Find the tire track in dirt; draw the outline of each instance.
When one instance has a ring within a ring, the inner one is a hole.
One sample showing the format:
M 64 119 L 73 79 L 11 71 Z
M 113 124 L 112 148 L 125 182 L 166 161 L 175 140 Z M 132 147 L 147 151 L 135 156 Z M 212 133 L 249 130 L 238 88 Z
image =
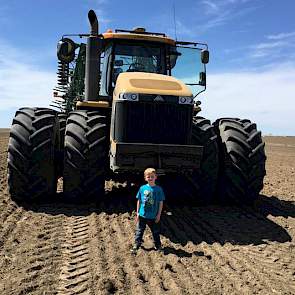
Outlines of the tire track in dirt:
M 146 284 L 148 282 L 148 278 L 150 278 L 150 288 L 152 291 L 158 288 L 160 294 L 164 293 L 175 294 L 184 294 L 186 286 L 190 284 L 187 280 L 182 278 L 181 273 L 173 267 L 174 263 L 169 260 L 163 253 L 152 250 L 151 252 L 150 250 L 141 252 L 139 258 L 143 260 L 143 265 L 148 267 L 142 267 L 142 264 L 136 264 L 143 270 L 136 274 L 137 278 L 142 282 Z M 129 216 L 129 220 L 122 220 L 120 223 L 118 220 L 118 227 L 122 224 L 126 225 L 124 228 L 121 226 L 124 236 L 129 236 L 129 240 L 132 246 L 134 242 L 135 228 L 136 226 L 134 222 L 135 218 L 135 214 L 134 213 L 134 217 Z M 147 229 L 145 233 L 145 239 L 149 240 L 149 244 L 153 243 L 151 231 Z M 130 202 L 128 210 L 131 212 L 134 206 Z
M 169 263 L 164 267 L 175 273 L 179 274 L 177 278 L 177 284 L 180 284 L 181 288 L 183 292 L 191 292 L 188 290 L 192 290 L 196 289 L 201 290 L 202 288 L 202 281 L 207 275 L 209 265 L 208 263 L 203 266 L 204 262 L 196 258 L 195 253 L 187 252 L 179 248 L 179 245 L 174 244 L 166 238 L 169 241 L 168 244 L 163 241 L 167 246 L 166 251 L 164 246 L 164 254 L 167 250 L 168 253 L 165 255 L 165 259 Z M 187 235 L 187 231 L 181 224 L 177 224 L 170 216 L 166 216 L 162 218 L 162 227 L 169 236 L 178 241 L 189 240 L 189 236 Z M 192 265 L 197 264 L 197 269 L 192 270 Z M 209 291 L 207 286 L 206 291 L 201 293 L 205 294 Z M 196 245 L 193 245 L 193 249 L 197 247 Z M 204 260 L 207 260 L 208 255 Z M 199 251 L 194 251 L 197 253 Z M 207 269 L 205 271 L 204 267 Z M 189 261 L 189 264 L 186 262 Z
M 253 290 L 257 289 L 257 282 L 256 276 L 251 273 L 245 274 L 244 268 L 242 264 L 229 253 L 225 250 L 223 246 L 216 243 L 220 237 L 219 233 L 206 226 L 206 221 L 200 216 L 193 215 L 189 214 L 190 210 L 187 208 L 183 210 L 177 209 L 174 210 L 174 217 L 178 222 L 182 223 L 185 228 L 190 231 L 191 235 L 191 239 L 196 239 L 195 235 L 201 233 L 201 237 L 207 235 L 206 241 L 210 244 L 206 245 L 201 245 L 201 248 L 206 252 L 213 256 L 212 262 L 217 264 L 217 268 L 215 268 L 215 272 L 217 269 L 221 272 L 224 279 L 228 281 L 228 286 L 233 285 L 238 292 L 243 294 L 248 292 L 250 295 Z M 269 286 L 267 284 L 263 289 L 269 290 Z M 258 287 L 258 291 L 263 288 Z M 253 287 L 250 290 L 249 285 Z
M 63 217 L 49 217 L 45 216 L 44 223 L 41 223 L 36 231 L 36 240 L 29 253 L 26 250 L 22 255 L 28 256 L 27 264 L 24 268 L 24 277 L 21 281 L 22 284 L 21 289 L 21 294 L 36 294 L 55 292 L 58 281 L 58 268 L 61 259 L 60 246 L 60 234 L 62 221 Z M 40 218 L 35 222 L 40 223 Z
M 90 244 L 91 237 L 90 232 L 90 225 L 87 216 L 73 216 L 69 217 L 65 217 L 63 223 L 63 230 L 64 238 L 62 242 L 61 249 L 62 264 L 59 279 L 59 285 L 57 288 L 57 294 L 93 294 L 93 287 L 91 265 L 92 261 L 91 257 Z
M 13 203 L 9 201 L 8 202 L 4 199 L 2 202 L 1 207 L 2 209 L 0 213 L 0 232 L 1 232 L 5 222 L 8 217 L 13 214 L 13 213 L 18 207 Z
M 108 215 L 104 212 L 99 214 L 98 219 L 98 229 L 100 228 L 98 236 L 102 244 L 101 248 L 106 251 L 99 251 L 105 254 L 101 260 L 104 261 L 106 271 L 104 273 L 104 280 L 100 280 L 99 284 L 102 290 L 110 293 L 118 292 L 121 294 L 163 294 L 172 287 L 176 290 L 174 293 L 168 292 L 170 294 L 182 294 L 181 289 L 174 281 L 169 274 L 164 277 L 161 273 L 161 266 L 164 262 L 159 262 L 160 254 L 147 251 L 140 250 L 136 256 L 132 255 L 130 251 L 134 240 L 134 223 L 128 211 L 132 212 L 132 206 L 123 199 L 119 203 L 113 204 L 109 204 L 106 211 L 117 212 L 118 209 L 126 213 L 115 213 Z M 166 283 L 168 279 L 166 277 L 170 279 L 170 286 Z
M 126 273 L 121 269 L 116 273 L 114 266 L 118 263 L 114 257 L 114 250 L 111 249 L 111 244 L 109 243 L 115 242 L 111 239 L 109 231 L 105 232 L 104 233 L 104 229 L 109 229 L 108 224 L 108 216 L 104 213 L 97 214 L 93 212 L 91 219 L 91 236 L 93 236 L 91 250 L 92 248 L 93 272 L 93 284 L 95 292 L 92 294 L 111 294 L 116 293 L 117 287 L 112 278 L 112 275 L 116 274 L 122 281 Z
M 246 265 L 254 265 L 253 270 L 258 271 L 260 276 L 264 278 L 264 280 L 268 285 L 271 281 L 275 286 L 275 287 L 286 292 L 292 290 L 295 294 L 295 279 L 293 274 L 295 267 L 288 273 L 284 272 L 283 276 L 281 272 L 284 266 L 289 266 L 291 270 L 292 268 L 292 262 L 290 254 L 291 251 L 294 250 L 294 245 L 291 244 L 287 251 L 283 250 L 284 245 L 277 242 L 271 242 L 260 247 L 260 251 L 257 251 L 258 246 L 246 247 L 240 247 L 239 249 L 240 253 L 239 257 L 243 257 Z M 250 208 L 241 207 L 239 211 L 243 220 L 248 219 L 250 223 L 255 224 L 255 228 L 264 228 L 265 220 L 262 216 Z M 227 229 L 230 225 L 227 220 L 224 220 L 224 225 Z M 288 284 L 293 281 L 293 284 L 288 286 Z M 279 262 L 279 256 L 282 259 Z M 237 251 L 237 249 L 233 249 L 231 250 Z M 255 230 L 253 230 L 255 236 Z M 265 249 L 262 252 L 261 249 Z
M 264 276 L 268 276 L 273 279 L 272 284 L 276 285 L 276 288 L 284 289 L 289 291 L 289 293 L 295 294 L 295 277 L 294 273 L 295 267 L 295 263 L 293 259 L 294 255 L 294 251 L 295 247 L 294 244 L 289 244 L 286 248 L 281 250 L 277 249 L 278 245 L 269 245 L 263 248 L 261 247 L 257 249 L 257 247 L 250 249 L 246 247 L 242 247 L 239 249 L 239 253 L 249 258 L 250 262 L 254 265 L 258 265 L 257 270 Z M 232 249 L 232 251 L 236 251 L 236 249 Z
M 130 253 L 126 253 L 126 249 L 125 240 L 123 236 L 119 233 L 119 229 L 114 225 L 117 217 L 114 214 L 110 216 L 103 212 L 98 217 L 98 222 L 100 229 L 99 237 L 101 244 L 102 248 L 105 250 L 103 258 L 107 272 L 107 276 L 101 276 L 99 280 L 99 285 L 104 292 L 114 293 L 119 290 L 130 294 L 130 290 L 135 290 L 140 294 L 144 294 L 144 290 L 136 285 L 132 286 L 131 282 L 130 273 L 132 270 L 131 266 L 128 264 L 128 260 L 127 256 Z
M 244 262 L 240 263 L 240 259 L 235 258 L 233 254 L 228 252 L 224 245 L 217 244 L 216 241 L 224 239 L 223 234 L 214 229 L 214 225 L 208 225 L 208 222 L 201 217 L 190 213 L 190 209 L 186 208 L 185 213 L 187 223 L 188 221 L 192 227 L 192 228 L 201 230 L 207 233 L 211 238 L 213 242 L 210 248 L 215 250 L 219 257 L 213 261 L 218 263 L 218 264 L 225 273 L 231 273 L 232 281 L 241 293 L 249 293 L 249 294 L 255 290 L 259 292 L 263 290 L 267 290 L 267 292 L 272 293 L 272 290 L 269 285 L 268 285 L 263 282 L 261 287 L 261 282 L 257 280 L 257 276 L 247 269 L 246 270 Z M 203 248 L 208 250 L 208 247 Z M 251 286 L 251 289 L 248 287 Z M 191 221 L 194 220 L 195 222 Z
M 1 294 L 53 294 L 56 288 L 57 282 L 58 265 L 60 260 L 60 239 L 59 241 L 60 234 L 61 217 L 49 217 L 45 215 L 38 214 L 26 211 L 22 219 L 11 233 L 10 237 L 10 241 L 5 251 L 12 253 L 13 257 L 7 267 L 4 274 L 6 281 L 5 291 L 1 289 Z
M 2 224 L 0 234 L 0 245 L 1 249 L 2 247 L 5 243 L 5 242 L 8 238 L 13 233 L 14 229 L 18 226 L 18 222 L 23 218 L 24 218 L 25 211 L 21 208 L 16 208 L 16 210 L 11 210 L 11 213 L 4 214 L 5 217 Z
M 134 242 L 134 232 L 135 228 L 134 219 L 135 218 L 126 213 L 120 215 L 116 219 L 113 224 L 115 230 L 118 235 L 118 239 L 123 239 L 126 241 L 122 244 L 128 245 L 127 251 L 127 262 L 128 264 L 130 259 L 136 259 L 140 263 L 134 262 L 131 274 L 132 277 L 136 277 L 146 289 L 148 295 L 154 292 L 161 294 L 165 293 L 174 294 L 184 294 L 188 286 L 192 287 L 193 282 L 188 281 L 186 275 L 184 278 L 182 275 L 185 270 L 184 266 L 179 272 L 178 265 L 175 268 L 175 257 L 168 257 L 162 253 L 157 252 L 151 249 L 139 250 L 136 256 L 130 256 L 130 249 Z M 150 230 L 145 231 L 145 239 L 150 245 L 152 242 L 152 236 Z M 130 203 L 127 211 L 132 211 L 133 207 Z M 119 205 L 123 207 L 124 203 Z
M 280 243 L 275 241 L 271 241 L 258 246 L 243 246 L 238 249 L 232 249 L 232 251 L 239 251 L 242 257 L 246 257 L 249 264 L 255 265 L 255 269 L 257 269 L 263 278 L 268 278 L 275 286 L 281 290 L 289 291 L 292 290 L 295 294 L 295 279 L 294 275 L 295 263 L 292 259 L 294 256 L 295 244 L 289 242 L 285 243 Z M 255 228 L 263 228 L 266 232 L 268 229 L 264 227 L 265 219 L 259 214 L 251 208 L 241 207 L 239 211 L 243 220 L 248 219 L 250 223 L 255 224 Z M 223 223 L 227 229 L 229 226 L 228 222 Z M 272 233 L 271 237 L 276 236 L 276 233 Z M 254 235 L 256 234 L 254 228 Z M 283 270 L 284 274 L 281 274 Z M 294 282 L 291 285 L 290 282 Z
M 250 288 L 243 286 L 243 281 L 229 265 L 224 262 L 224 255 L 213 245 L 209 247 L 205 247 L 200 244 L 198 248 L 204 251 L 196 251 L 191 254 L 199 254 L 206 257 L 209 257 L 210 263 L 204 263 L 204 268 L 199 270 L 200 262 L 198 259 L 197 268 L 197 272 L 191 271 L 191 263 L 183 266 L 186 267 L 190 277 L 192 277 L 192 282 L 199 282 L 198 284 L 201 290 L 199 294 L 209 294 L 210 288 L 213 288 L 212 292 L 220 292 L 222 287 L 224 293 L 238 294 L 250 292 Z M 191 226 L 191 221 L 182 215 L 173 214 L 173 215 L 166 219 L 167 224 L 167 229 L 173 232 L 173 228 L 178 233 L 173 235 L 176 240 L 191 241 L 199 240 L 200 242 L 204 240 L 208 241 L 211 240 L 207 232 Z M 214 281 L 214 285 L 219 284 L 218 289 L 213 286 L 203 286 L 204 277 L 208 277 L 208 281 L 212 281 L 210 275 L 211 273 L 215 274 Z M 202 276 L 199 276 L 200 272 Z M 219 280 L 219 283 L 215 282 Z M 194 290 L 195 288 L 190 289 Z M 185 212 L 183 212 L 184 216 Z
M 99 214 L 97 220 L 98 236 L 101 242 L 101 246 L 104 251 L 99 251 L 103 255 L 102 259 L 104 263 L 107 275 L 101 276 L 98 284 L 103 292 L 113 293 L 118 292 L 122 294 L 148 294 L 151 290 L 139 280 L 134 280 L 136 277 L 136 266 L 134 263 L 134 257 L 131 256 L 130 249 L 130 239 L 122 232 L 122 228 L 117 220 L 121 218 L 116 214 L 108 215 L 104 212 Z M 111 212 L 115 212 L 115 208 L 112 203 L 108 208 Z
M 266 276 L 262 275 L 263 271 L 256 263 L 254 266 L 246 255 L 238 255 L 240 256 L 231 255 L 222 247 L 219 251 L 221 252 L 223 257 L 226 258 L 231 267 L 238 272 L 244 278 L 243 281 L 246 282 L 253 286 L 254 289 L 258 287 L 260 291 L 261 290 L 267 291 L 272 294 L 278 286 L 274 282 L 277 282 L 277 278 L 270 271 Z M 192 209 L 187 209 L 187 216 L 191 218 L 191 219 L 195 217 L 197 227 L 198 226 L 202 226 L 214 239 L 223 238 L 221 233 L 216 230 L 207 220 L 200 218 L 200 215 L 196 216 L 191 210 Z M 286 292 L 289 292 L 289 286 L 284 285 L 280 285 L 279 287 Z M 254 219 L 252 224 L 256 224 L 255 221 Z
M 154 292 L 163 293 L 169 291 L 172 287 L 176 294 L 182 294 L 181 289 L 175 282 L 174 278 L 172 278 L 168 273 L 165 278 L 161 273 L 161 265 L 163 265 L 161 254 L 153 251 L 155 253 L 149 252 L 145 253 L 140 249 L 136 255 L 131 255 L 130 250 L 134 240 L 134 228 L 132 228 L 133 220 L 127 219 L 121 216 L 114 221 L 113 226 L 117 234 L 117 240 L 124 240 L 126 255 L 126 262 L 129 266 L 129 274 L 132 279 L 132 284 L 131 289 L 133 290 L 135 286 L 139 285 L 147 293 L 141 292 L 139 293 L 144 294 L 151 294 Z M 136 290 L 133 294 L 137 294 Z M 130 262 L 135 259 L 135 262 Z M 167 283 L 168 279 L 170 284 Z M 136 279 L 134 282 L 134 277 Z

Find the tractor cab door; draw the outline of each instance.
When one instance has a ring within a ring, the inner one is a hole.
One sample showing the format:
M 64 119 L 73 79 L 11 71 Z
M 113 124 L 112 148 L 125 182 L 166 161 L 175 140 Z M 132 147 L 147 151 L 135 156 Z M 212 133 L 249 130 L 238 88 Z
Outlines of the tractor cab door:
M 170 63 L 171 75 L 176 78 L 180 80 L 190 87 L 191 91 L 195 96 L 204 91 L 206 87 L 206 64 L 209 60 L 209 53 L 205 44 L 192 43 L 188 42 L 176 42 L 176 46 L 170 48 Z

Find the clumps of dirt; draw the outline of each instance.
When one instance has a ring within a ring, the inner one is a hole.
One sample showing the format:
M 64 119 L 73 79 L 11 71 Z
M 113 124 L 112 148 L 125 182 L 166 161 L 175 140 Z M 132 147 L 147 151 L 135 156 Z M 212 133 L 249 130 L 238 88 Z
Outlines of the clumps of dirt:
M 136 202 L 133 188 L 128 189 L 127 184 L 107 183 L 107 197 L 100 202 L 82 206 L 65 204 L 58 201 L 59 192 L 54 200 L 47 204 L 26 204 L 26 208 L 11 201 L 7 188 L 7 152 L 8 134 L 2 137 L 0 132 L 0 291 L 0 295 L 43 294 L 209 294 L 295 294 L 295 242 L 295 195 L 295 138 L 267 138 L 266 150 L 268 158 L 266 164 L 267 174 L 264 188 L 255 207 L 213 206 L 198 207 L 165 205 L 162 221 L 162 240 L 164 252 L 160 253 L 152 249 L 153 242 L 151 233 L 147 230 L 143 247 L 138 252 L 136 256 L 131 255 L 130 248 L 134 240 L 134 222 Z

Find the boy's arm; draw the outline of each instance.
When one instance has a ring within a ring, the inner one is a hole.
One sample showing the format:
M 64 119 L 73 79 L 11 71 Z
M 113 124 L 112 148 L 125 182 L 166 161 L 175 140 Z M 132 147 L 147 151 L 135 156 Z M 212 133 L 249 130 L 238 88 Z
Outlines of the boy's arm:
M 163 201 L 160 201 L 159 204 L 159 208 L 158 213 L 156 217 L 155 222 L 158 223 L 160 221 L 162 209 L 163 207 Z
M 138 198 L 137 203 L 136 216 L 136 224 L 138 221 L 139 215 L 140 201 Z

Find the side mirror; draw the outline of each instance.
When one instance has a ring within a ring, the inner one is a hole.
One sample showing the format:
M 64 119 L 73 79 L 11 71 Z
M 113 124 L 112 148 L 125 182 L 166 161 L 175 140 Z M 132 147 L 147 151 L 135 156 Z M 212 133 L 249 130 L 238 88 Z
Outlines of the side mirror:
M 75 53 L 76 45 L 73 40 L 72 40 L 68 38 L 64 38 L 58 42 L 57 47 L 57 56 L 60 61 L 65 63 L 69 63 L 73 61 L 75 57 Z
M 209 61 L 209 51 L 207 50 L 202 50 L 201 53 L 201 61 L 203 64 L 207 64 Z
M 206 73 L 204 72 L 200 72 L 199 77 L 199 83 L 197 83 L 201 86 L 206 86 Z

